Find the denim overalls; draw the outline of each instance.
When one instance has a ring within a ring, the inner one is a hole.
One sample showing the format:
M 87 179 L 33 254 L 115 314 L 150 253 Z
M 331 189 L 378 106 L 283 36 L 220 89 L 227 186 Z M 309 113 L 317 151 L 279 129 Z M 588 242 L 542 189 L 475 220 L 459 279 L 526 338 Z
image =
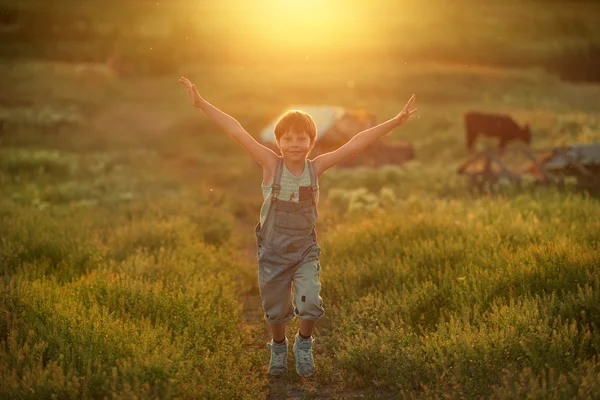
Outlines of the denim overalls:
M 315 226 L 318 215 L 316 205 L 316 197 L 318 193 L 318 181 L 313 163 L 309 159 L 307 165 L 309 169 L 311 186 L 307 188 L 311 194 L 310 199 L 297 202 L 285 201 L 278 198 L 283 168 L 283 160 L 280 156 L 276 169 L 272 189 L 270 206 L 262 226 L 259 221 L 255 229 L 257 245 L 258 271 L 258 280 L 265 320 L 271 324 L 289 323 L 295 317 L 311 320 L 315 320 L 323 316 L 324 312 L 322 299 L 319 294 L 321 286 L 319 279 L 320 267 L 319 258 L 321 249 L 317 242 Z M 292 282 L 294 286 L 293 297 L 291 288 Z

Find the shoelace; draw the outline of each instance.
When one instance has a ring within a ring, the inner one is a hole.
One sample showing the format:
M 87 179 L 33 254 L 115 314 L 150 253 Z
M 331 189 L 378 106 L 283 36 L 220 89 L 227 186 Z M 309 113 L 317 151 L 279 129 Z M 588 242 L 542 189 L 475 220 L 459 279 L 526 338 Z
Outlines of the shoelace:
M 297 354 L 299 364 L 308 364 L 312 366 L 312 349 L 306 349 L 306 350 L 298 348 Z
M 283 365 L 285 362 L 285 358 L 287 354 L 286 352 L 276 353 L 276 352 L 272 350 L 272 364 L 277 365 Z

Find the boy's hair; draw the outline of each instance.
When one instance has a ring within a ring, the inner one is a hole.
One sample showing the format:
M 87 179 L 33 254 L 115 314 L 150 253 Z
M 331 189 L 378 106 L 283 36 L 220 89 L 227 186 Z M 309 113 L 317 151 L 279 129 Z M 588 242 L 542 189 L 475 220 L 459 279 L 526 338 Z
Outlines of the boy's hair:
M 301 132 L 303 131 L 307 133 L 310 139 L 311 145 L 316 141 L 316 125 L 312 117 L 308 113 L 298 110 L 289 110 L 280 117 L 276 124 L 274 132 L 277 143 L 283 135 L 291 129 Z

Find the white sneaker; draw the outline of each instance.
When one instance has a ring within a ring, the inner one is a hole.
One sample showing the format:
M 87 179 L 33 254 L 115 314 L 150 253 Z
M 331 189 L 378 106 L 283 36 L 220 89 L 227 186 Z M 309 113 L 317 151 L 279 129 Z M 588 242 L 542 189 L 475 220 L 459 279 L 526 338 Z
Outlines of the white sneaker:
M 311 335 L 311 338 L 307 340 L 303 339 L 296 333 L 295 342 L 293 348 L 293 352 L 295 357 L 296 363 L 296 370 L 299 375 L 304 376 L 310 376 L 314 373 L 315 369 L 312 352 L 312 344 L 314 340 Z
M 273 340 L 266 345 L 271 349 L 271 357 L 269 369 L 269 374 L 274 375 L 280 375 L 286 372 L 287 370 L 288 345 L 288 341 L 286 336 L 285 342 L 281 344 L 276 344 Z

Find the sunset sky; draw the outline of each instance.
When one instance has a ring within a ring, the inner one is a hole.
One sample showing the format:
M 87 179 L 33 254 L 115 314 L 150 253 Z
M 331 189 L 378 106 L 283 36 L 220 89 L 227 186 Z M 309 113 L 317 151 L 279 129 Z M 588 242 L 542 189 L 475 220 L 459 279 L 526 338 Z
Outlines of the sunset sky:
M 406 36 L 403 40 L 406 44 L 415 39 L 410 37 L 410 32 L 416 32 L 417 28 L 421 30 L 430 22 L 421 15 L 428 8 L 422 5 L 415 6 L 416 2 L 406 1 L 404 7 L 392 6 L 392 2 L 379 0 L 375 2 L 361 1 L 321 0 L 258 0 L 252 1 L 226 0 L 217 4 L 197 4 L 199 25 L 198 29 L 208 37 L 212 30 L 219 35 L 214 40 L 230 39 L 228 45 L 235 47 L 239 46 L 253 48 L 260 44 L 261 51 L 277 52 L 292 47 L 305 52 L 334 52 L 338 50 L 368 47 L 374 49 L 384 47 L 399 40 L 395 35 L 402 31 Z

